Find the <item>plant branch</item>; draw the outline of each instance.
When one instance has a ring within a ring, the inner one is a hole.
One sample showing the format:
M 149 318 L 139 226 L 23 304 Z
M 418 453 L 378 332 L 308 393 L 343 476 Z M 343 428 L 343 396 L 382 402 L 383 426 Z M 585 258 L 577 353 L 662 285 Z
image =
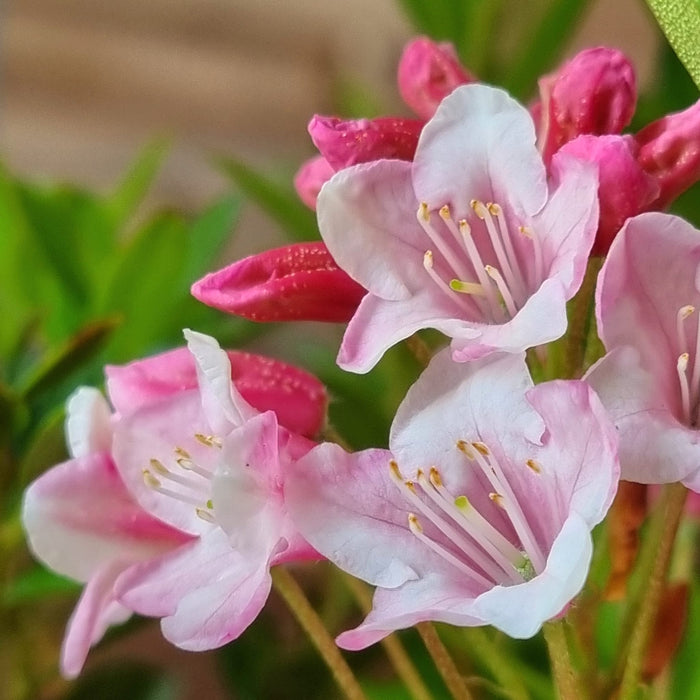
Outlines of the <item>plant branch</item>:
M 440 639 L 434 626 L 431 622 L 420 622 L 416 627 L 445 684 L 455 700 L 472 700 L 472 696 L 467 688 L 464 680 L 448 651 Z

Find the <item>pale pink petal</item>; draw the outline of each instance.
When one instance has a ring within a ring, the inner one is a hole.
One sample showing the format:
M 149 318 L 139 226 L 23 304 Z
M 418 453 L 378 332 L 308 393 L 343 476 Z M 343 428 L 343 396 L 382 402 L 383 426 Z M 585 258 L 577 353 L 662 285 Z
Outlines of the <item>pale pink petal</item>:
M 83 590 L 79 601 L 70 618 L 62 646 L 60 666 L 62 675 L 70 679 L 77 677 L 82 669 L 91 646 L 100 640 L 109 626 L 123 622 L 131 615 L 131 611 L 117 602 L 114 595 L 114 583 L 118 576 L 128 565 L 129 561 L 113 560 L 97 569 Z
M 423 255 L 428 246 L 423 232 L 416 220 L 418 205 L 411 182 L 411 164 L 404 161 L 388 161 L 382 160 L 345 169 L 336 174 L 324 187 L 319 197 L 317 213 L 322 236 L 338 265 L 364 287 L 377 296 L 388 299 L 406 299 L 419 281 L 426 278 L 423 262 Z
M 110 423 L 110 409 L 105 399 L 98 390 L 88 387 L 80 387 L 69 397 L 67 405 L 67 415 L 65 427 L 67 441 L 70 454 L 74 457 L 83 457 L 96 452 L 108 452 L 111 446 L 112 433 Z
M 619 453 L 623 479 L 644 483 L 667 483 L 682 480 L 692 480 L 700 471 L 700 433 L 695 429 L 685 426 L 675 416 L 675 406 L 665 403 L 664 395 L 658 391 L 658 380 L 642 366 L 639 352 L 632 346 L 622 346 L 613 349 L 593 366 L 586 375 L 586 379 L 597 392 L 620 433 Z
M 154 518 L 137 504 L 126 489 L 108 456 L 100 453 L 69 461 L 52 468 L 29 486 L 24 495 L 22 518 L 30 548 L 39 559 L 58 572 L 81 581 L 87 581 L 100 569 L 116 559 L 138 560 L 154 556 L 186 541 L 187 537 Z
M 217 525 L 228 535 L 231 546 L 243 555 L 253 559 L 266 559 L 279 539 L 282 527 L 283 511 L 281 488 L 282 477 L 277 435 L 279 430 L 275 414 L 269 411 L 247 421 L 244 425 L 231 432 L 224 441 L 219 465 L 212 478 L 213 510 Z
M 144 615 L 162 617 L 162 630 L 168 640 L 186 650 L 202 650 L 216 648 L 239 636 L 256 617 L 268 597 L 270 586 L 268 559 L 258 560 L 243 556 L 231 547 L 225 534 L 220 529 L 212 527 L 209 533 L 192 543 L 162 558 L 133 568 L 119 579 L 117 589 L 120 599 L 131 608 Z
M 125 415 L 149 404 L 174 395 L 182 391 L 195 388 L 197 384 L 196 368 L 190 352 L 183 347 L 123 365 L 107 365 L 104 370 L 107 380 L 107 387 L 109 398 L 117 413 Z
M 413 180 L 417 197 L 432 209 L 448 204 L 451 208 L 455 219 L 463 218 L 471 213 L 469 203 L 471 199 L 508 205 L 522 215 L 535 215 L 547 200 L 546 170 L 535 145 L 534 125 L 527 110 L 501 90 L 482 85 L 473 84 L 458 88 L 442 102 L 434 117 L 423 129 L 414 161 Z
M 222 350 L 214 338 L 186 329 L 184 333 L 190 351 L 195 359 L 203 409 L 213 432 L 218 435 L 224 435 L 232 428 L 240 425 L 257 413 L 242 397 L 231 381 L 231 365 L 226 353 Z
M 550 550 L 545 570 L 530 581 L 516 586 L 498 586 L 478 597 L 474 603 L 473 614 L 514 638 L 529 638 L 538 632 L 544 622 L 557 616 L 580 591 L 586 579 L 592 552 L 592 544 L 589 525 L 574 511 L 568 516 Z
M 438 621 L 461 626 L 480 626 L 488 623 L 473 614 L 474 604 L 474 597 L 461 581 L 452 580 L 433 574 L 428 574 L 420 579 L 411 581 L 396 589 L 377 588 L 374 597 L 373 608 L 358 628 L 344 632 L 337 637 L 336 642 L 341 648 L 349 650 L 361 650 L 373 644 L 395 631 L 407 628 L 423 621 Z

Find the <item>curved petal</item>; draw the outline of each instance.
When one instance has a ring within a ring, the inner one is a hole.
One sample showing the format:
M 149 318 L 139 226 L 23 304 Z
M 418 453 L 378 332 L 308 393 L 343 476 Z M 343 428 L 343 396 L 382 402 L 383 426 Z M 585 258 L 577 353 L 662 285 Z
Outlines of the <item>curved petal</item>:
M 69 451 L 72 457 L 82 457 L 99 452 L 108 452 L 111 446 L 112 434 L 110 423 L 111 414 L 109 406 L 101 393 L 96 389 L 89 387 L 79 387 L 69 398 L 67 404 L 67 415 L 65 429 Z
M 280 538 L 283 517 L 282 506 L 280 456 L 278 448 L 278 424 L 273 412 L 269 411 L 247 421 L 244 425 L 231 432 L 224 441 L 219 465 L 212 479 L 213 510 L 217 525 L 228 534 L 230 545 L 245 556 L 266 560 Z
M 131 611 L 117 602 L 114 593 L 114 583 L 120 573 L 128 566 L 128 562 L 120 560 L 113 560 L 98 569 L 84 588 L 78 603 L 69 621 L 61 650 L 61 672 L 64 677 L 71 679 L 78 676 L 85 662 L 89 649 L 100 640 L 109 626 L 123 622 L 131 615 Z
M 291 467 L 285 483 L 285 501 L 295 524 L 311 545 L 342 569 L 372 584 L 393 588 L 419 576 L 417 570 L 436 557 L 410 533 L 407 527 L 408 505 L 389 478 L 390 452 L 378 449 L 349 454 L 337 445 L 327 443 L 320 445 Z
M 457 88 L 442 101 L 434 116 L 423 129 L 414 160 L 413 179 L 416 196 L 434 210 L 448 203 L 455 218 L 465 218 L 470 213 L 469 202 L 474 199 L 486 202 L 508 203 L 519 215 L 533 215 L 541 209 L 547 198 L 546 174 L 544 165 L 535 145 L 535 128 L 527 110 L 501 90 L 484 85 L 473 84 Z
M 529 638 L 538 632 L 543 623 L 559 614 L 582 588 L 586 578 L 592 553 L 592 544 L 589 525 L 574 511 L 566 520 L 549 553 L 545 570 L 533 579 L 523 584 L 508 587 L 498 586 L 483 594 L 474 603 L 473 614 L 514 638 Z
M 429 243 L 416 218 L 418 207 L 411 182 L 411 164 L 404 161 L 382 160 L 347 168 L 337 173 L 323 188 L 318 198 L 317 211 L 320 232 L 334 259 L 350 276 L 375 295 L 387 299 L 405 299 L 416 286 L 416 274 L 424 279 L 423 256 Z
M 195 365 L 191 353 L 183 347 L 123 365 L 107 365 L 104 370 L 107 380 L 107 387 L 109 398 L 117 413 L 127 415 L 142 407 L 197 386 L 197 377 Z
M 595 364 L 588 372 L 585 378 L 596 391 L 617 429 L 620 437 L 619 453 L 621 466 L 621 477 L 626 480 L 644 483 L 668 483 L 692 478 L 700 467 L 700 433 L 696 430 L 685 426 L 674 415 L 674 407 L 666 402 L 664 394 L 658 391 L 658 379 L 642 366 L 642 359 L 638 350 L 630 346 L 615 348 Z
M 183 649 L 198 650 L 216 648 L 239 636 L 258 614 L 269 594 L 270 582 L 267 557 L 260 560 L 245 557 L 231 547 L 224 532 L 213 527 L 205 536 L 161 558 L 130 569 L 117 581 L 117 593 L 122 602 L 141 614 L 165 618 L 161 622 L 164 635 L 170 641 Z
M 212 431 L 219 436 L 225 435 L 231 428 L 242 424 L 257 413 L 242 397 L 231 381 L 231 365 L 226 353 L 214 338 L 185 328 L 184 333 L 190 351 L 195 359 L 203 408 Z
M 349 650 L 359 650 L 368 647 L 396 630 L 410 627 L 420 622 L 429 620 L 464 626 L 479 626 L 487 623 L 473 615 L 474 597 L 460 582 L 435 575 L 428 575 L 418 580 L 408 582 L 399 588 L 388 590 L 380 587 L 375 592 L 372 610 L 358 628 L 342 633 L 337 637 L 336 642 L 341 648 Z
M 483 324 L 472 324 L 459 320 L 454 312 L 450 312 L 450 303 L 435 299 L 430 292 L 425 291 L 405 300 L 388 301 L 368 293 L 359 306 L 355 315 L 348 325 L 338 356 L 338 364 L 341 368 L 358 373 L 364 373 L 372 369 L 381 358 L 384 352 L 396 343 L 408 337 L 418 330 L 425 328 L 434 328 L 450 335 L 458 335 L 462 338 L 474 339 L 481 337 Z
M 125 487 L 109 458 L 103 454 L 95 454 L 66 462 L 51 469 L 30 485 L 24 495 L 22 519 L 30 547 L 35 556 L 58 572 L 81 581 L 87 581 L 111 561 L 125 559 L 133 562 L 155 556 L 185 541 L 187 537 L 152 517 L 135 502 Z

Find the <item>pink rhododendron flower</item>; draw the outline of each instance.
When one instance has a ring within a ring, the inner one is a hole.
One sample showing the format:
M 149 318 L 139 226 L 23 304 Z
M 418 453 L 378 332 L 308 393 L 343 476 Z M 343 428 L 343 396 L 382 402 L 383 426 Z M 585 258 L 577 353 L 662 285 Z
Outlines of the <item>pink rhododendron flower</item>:
M 322 242 L 294 244 L 247 257 L 220 270 L 207 275 L 192 286 L 192 295 L 209 306 L 257 321 L 306 320 L 345 322 L 351 318 L 365 293 L 364 289 L 339 268 Z
M 317 202 L 320 232 L 337 264 L 369 291 L 348 326 L 338 359 L 342 368 L 363 372 L 371 369 L 387 348 L 421 328 L 436 328 L 452 338 L 453 358 L 458 361 L 472 360 L 497 350 L 514 352 L 558 338 L 566 329 L 565 301 L 573 296 L 581 282 L 598 221 L 596 169 L 573 158 L 554 157 L 550 181 L 535 145 L 534 127 L 528 112 L 502 91 L 478 84 L 460 87 L 444 100 L 423 131 L 413 163 L 388 159 L 344 169 L 325 185 Z
M 132 611 L 162 617 L 165 636 L 183 648 L 200 649 L 216 647 L 238 636 L 256 616 L 270 592 L 269 567 L 278 563 L 317 556 L 291 525 L 281 494 L 282 470 L 314 444 L 278 425 L 278 417 L 271 409 L 261 414 L 242 397 L 245 393 L 263 409 L 281 401 L 280 419 L 314 435 L 324 421 L 318 405 L 325 405 L 325 392 L 317 380 L 295 368 L 244 353 L 225 353 L 208 337 L 188 331 L 190 353 L 185 348 L 107 371 L 109 393 L 116 411 L 113 415 L 103 397 L 93 389 L 80 389 L 69 402 L 67 432 L 73 459 L 48 471 L 27 489 L 22 516 L 33 552 L 52 568 L 87 584 L 69 627 L 64 644 L 62 670 L 68 676 L 78 675 L 90 645 L 99 640 L 108 625 L 124 620 Z M 230 379 L 237 375 L 240 393 Z
M 440 102 L 457 87 L 473 82 L 477 79 L 462 66 L 452 45 L 448 42 L 436 43 L 426 37 L 417 37 L 409 42 L 405 47 L 399 62 L 397 73 L 398 88 L 404 102 L 424 121 L 432 117 Z
M 617 488 L 616 433 L 597 397 L 584 381 L 558 381 L 533 386 L 522 356 L 498 354 L 467 364 L 456 364 L 445 351 L 437 355 L 400 405 L 391 430 L 390 450 L 372 449 L 350 455 L 334 444 L 321 444 L 293 466 L 284 491 L 295 521 L 309 541 L 342 569 L 376 586 L 373 610 L 358 628 L 340 635 L 338 645 L 350 649 L 362 649 L 394 631 L 427 619 L 465 626 L 492 624 L 513 637 L 531 637 L 545 621 L 560 614 L 583 586 L 592 552 L 590 529 L 604 517 Z
M 599 277 L 596 295 L 596 310 L 599 334 L 609 353 L 588 372 L 587 379 L 599 394 L 620 433 L 620 456 L 623 479 L 645 483 L 661 483 L 681 481 L 694 490 L 700 490 L 700 433 L 698 429 L 700 396 L 700 232 L 682 219 L 667 214 L 647 213 L 630 219 L 614 241 Z
M 636 81 L 633 67 L 625 55 L 619 51 L 608 47 L 599 47 L 581 51 L 552 74 L 539 78 L 540 102 L 537 108 L 539 116 L 539 129 L 538 140 L 545 162 L 549 163 L 554 153 L 564 144 L 582 134 L 618 134 L 629 124 L 636 106 Z
M 304 162 L 297 172 L 294 178 L 294 187 L 299 197 L 304 204 L 311 209 L 315 211 L 317 198 L 321 188 L 325 182 L 331 178 L 335 171 L 323 156 L 319 155 Z

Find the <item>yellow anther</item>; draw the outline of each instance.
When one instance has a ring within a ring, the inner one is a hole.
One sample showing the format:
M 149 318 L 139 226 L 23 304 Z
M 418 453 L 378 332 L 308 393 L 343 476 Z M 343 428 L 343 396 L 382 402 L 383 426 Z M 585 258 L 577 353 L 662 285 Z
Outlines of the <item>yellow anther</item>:
M 529 458 L 526 462 L 527 466 L 534 472 L 538 474 L 540 474 L 542 470 L 541 466 L 534 460 Z
M 492 491 L 489 495 L 490 500 L 494 503 L 501 508 L 505 508 L 504 497 L 500 494 Z
M 430 470 L 430 481 L 435 487 L 439 487 L 444 486 L 439 472 L 437 468 L 433 466 Z
M 486 444 L 478 441 L 471 442 L 471 444 L 478 452 L 484 456 L 489 456 L 490 452 Z
M 161 483 L 148 469 L 144 469 L 142 473 L 144 482 L 149 488 L 157 489 L 161 487 Z
M 157 459 L 151 458 L 149 462 L 151 468 L 158 473 L 162 475 L 169 473 L 167 468 Z

